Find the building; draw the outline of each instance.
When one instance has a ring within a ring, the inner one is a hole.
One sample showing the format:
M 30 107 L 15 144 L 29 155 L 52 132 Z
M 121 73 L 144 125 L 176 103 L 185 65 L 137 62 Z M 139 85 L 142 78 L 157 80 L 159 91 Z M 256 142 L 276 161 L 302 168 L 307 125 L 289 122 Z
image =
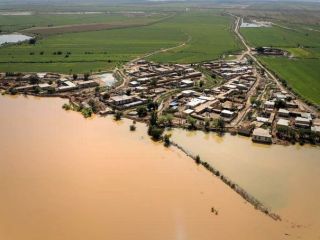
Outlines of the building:
M 252 136 L 252 141 L 256 142 L 265 143 L 269 144 L 272 143 L 272 137 L 268 130 L 261 128 L 257 128 L 255 129 L 254 130 Z
M 136 87 L 140 85 L 140 83 L 136 81 L 132 81 L 128 84 L 132 87 Z
M 275 102 L 270 101 L 266 101 L 264 104 L 264 107 L 268 109 L 274 109 L 275 105 Z
M 122 95 L 120 96 L 114 96 L 110 98 L 110 102 L 113 104 L 118 105 L 122 105 L 130 103 L 134 101 L 135 100 L 133 96 Z
M 232 111 L 226 110 L 222 110 L 221 112 L 221 116 L 227 118 L 233 118 L 235 115 L 236 114 Z
M 70 91 L 76 89 L 77 89 L 76 83 L 75 85 L 73 82 L 67 80 L 67 81 L 62 82 L 62 86 L 61 86 L 56 89 L 58 91 L 56 92 L 61 92 Z
M 284 109 L 279 109 L 278 114 L 280 117 L 289 117 L 290 113 L 288 110 Z
M 99 86 L 99 85 L 96 81 L 92 80 L 87 80 L 89 81 L 78 81 L 77 84 L 80 88 L 86 88 Z
M 290 122 L 288 121 L 290 120 L 283 119 L 279 119 L 276 124 L 277 127 L 289 127 Z
M 181 85 L 179 86 L 184 87 L 191 87 L 195 84 L 194 83 L 192 80 L 188 79 L 185 79 L 181 81 Z
M 47 90 L 51 88 L 51 87 L 52 86 L 47 83 L 43 83 L 38 85 L 41 90 Z
M 311 123 L 311 120 L 306 118 L 300 117 L 296 117 L 295 120 L 295 126 L 298 127 L 305 128 L 309 128 Z

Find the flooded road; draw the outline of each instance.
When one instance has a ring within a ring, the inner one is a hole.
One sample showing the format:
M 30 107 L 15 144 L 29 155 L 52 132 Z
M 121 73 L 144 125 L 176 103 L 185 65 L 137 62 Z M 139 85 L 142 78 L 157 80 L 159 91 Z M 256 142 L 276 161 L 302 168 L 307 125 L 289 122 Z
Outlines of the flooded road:
M 166 149 L 161 144 L 152 142 L 146 135 L 146 126 L 137 123 L 137 131 L 129 132 L 130 121 L 115 122 L 110 118 L 95 117 L 91 119 L 84 119 L 79 113 L 63 111 L 61 107 L 65 101 L 60 99 L 42 99 L 31 97 L 8 97 L 0 96 L 0 204 L 0 239 L 13 240 L 62 240 L 115 239 L 119 240 L 144 239 L 210 240 L 215 239 L 296 239 L 316 239 L 320 236 L 313 233 L 312 238 L 301 228 L 294 228 L 285 221 L 277 222 L 256 210 L 217 178 L 203 168 L 198 166 L 181 152 L 173 148 Z M 216 210 L 217 214 L 211 212 L 212 207 Z
M 176 129 L 172 132 L 174 141 L 195 155 L 200 155 L 202 160 L 209 163 L 228 177 L 241 186 L 275 212 L 280 214 L 285 219 L 291 219 L 295 224 L 312 227 L 315 231 L 320 232 L 320 148 L 308 145 L 302 146 L 297 144 L 293 146 L 266 145 L 253 143 L 250 138 L 239 136 L 232 136 L 228 134 L 221 137 L 214 133 L 205 133 L 197 131 L 187 131 L 180 129 Z

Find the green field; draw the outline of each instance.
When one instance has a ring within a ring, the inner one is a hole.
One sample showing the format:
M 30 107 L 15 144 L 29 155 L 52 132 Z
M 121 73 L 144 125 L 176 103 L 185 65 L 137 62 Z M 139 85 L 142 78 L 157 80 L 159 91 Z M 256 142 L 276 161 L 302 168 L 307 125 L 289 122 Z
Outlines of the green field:
M 119 21 L 125 18 L 120 15 L 108 14 L 110 15 L 104 14 L 86 14 L 88 15 L 80 14 L 58 15 L 34 14 L 36 15 L 22 16 L 4 16 L 0 15 L 0 29 L 4 32 L 12 32 L 17 31 L 28 28 L 35 27 L 57 26 L 71 24 L 95 23 L 108 22 Z
M 221 14 L 208 12 L 209 13 L 191 13 L 187 15 L 181 15 L 168 21 L 168 29 L 180 29 L 191 39 L 184 48 L 178 48 L 165 53 L 158 54 L 150 58 L 151 60 L 159 62 L 172 62 L 185 63 L 198 62 L 220 58 L 225 53 L 230 53 L 241 50 L 241 46 L 232 32 L 231 25 L 233 20 L 229 17 L 219 15 Z
M 282 57 L 261 57 L 260 60 L 271 69 L 280 77 L 286 80 L 289 86 L 293 88 L 298 94 L 304 97 L 308 100 L 320 106 L 320 59 L 290 59 Z
M 96 71 L 97 69 L 106 70 L 110 69 L 134 58 L 161 49 L 175 47 L 187 41 L 187 45 L 171 52 L 152 56 L 152 60 L 164 62 L 173 62 L 188 63 L 216 59 L 225 52 L 227 52 L 239 50 L 239 45 L 237 41 L 230 30 L 231 18 L 227 16 L 221 16 L 219 11 L 196 11 L 191 13 L 180 13 L 173 17 L 157 23 L 148 26 L 75 33 L 69 33 L 47 37 L 38 41 L 36 45 L 30 45 L 26 43 L 3 47 L 0 50 L 0 71 L 32 71 L 79 72 Z M 77 63 L 82 63 L 80 68 Z
M 307 30 L 305 26 L 303 28 L 297 25 L 290 25 L 290 27 L 296 27 L 295 30 L 277 27 L 263 28 L 242 28 L 241 31 L 251 46 L 269 46 L 278 47 L 289 51 L 293 58 L 281 57 L 261 57 L 259 58 L 266 66 L 277 74 L 280 78 L 284 79 L 291 88 L 301 96 L 313 103 L 320 105 L 320 32 L 312 31 Z
M 304 46 L 305 47 L 320 47 L 320 32 L 310 31 L 306 30 L 302 31 L 302 30 L 297 31 L 285 29 L 275 26 L 273 27 L 265 28 L 241 28 L 241 32 L 251 46 L 256 46 L 254 47 L 262 46 L 285 47 L 289 48 L 292 47 Z

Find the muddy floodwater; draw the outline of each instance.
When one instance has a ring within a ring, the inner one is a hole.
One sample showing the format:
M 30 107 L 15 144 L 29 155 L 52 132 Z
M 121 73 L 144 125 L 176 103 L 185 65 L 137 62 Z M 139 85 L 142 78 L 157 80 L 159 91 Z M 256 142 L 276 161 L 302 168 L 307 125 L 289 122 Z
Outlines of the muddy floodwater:
M 280 214 L 284 220 L 288 220 L 296 225 L 307 227 L 306 231 L 313 232 L 320 236 L 320 147 L 311 146 L 309 145 L 301 146 L 297 144 L 292 146 L 266 145 L 253 143 L 250 138 L 239 136 L 231 136 L 229 133 L 221 137 L 214 133 L 207 133 L 196 131 L 187 131 L 180 129 L 175 129 L 172 133 L 172 139 L 191 153 L 200 155 L 202 160 L 206 161 L 237 183 L 275 212 Z
M 320 235 L 314 231 L 310 232 L 308 227 L 296 227 L 286 221 L 277 222 L 256 210 L 218 179 L 175 148 L 165 148 L 162 144 L 152 142 L 146 135 L 146 126 L 137 123 L 137 131 L 129 132 L 130 121 L 115 122 L 112 118 L 100 118 L 84 119 L 79 113 L 63 111 L 61 107 L 65 101 L 53 98 L 49 99 L 20 96 L 16 97 L 0 96 L 0 224 L 0 239 L 13 240 L 64 240 L 113 239 L 128 240 L 155 239 L 164 240 L 261 239 L 318 239 Z M 250 148 L 244 149 L 238 147 L 236 151 L 251 152 Z M 223 142 L 219 142 L 219 149 L 224 148 Z M 228 138 L 219 141 L 229 142 Z M 275 165 L 273 175 L 277 174 Z M 218 144 L 212 139 L 214 143 L 211 148 Z M 303 188 L 301 195 L 305 197 Z M 239 173 L 244 168 L 238 168 Z M 301 201 L 302 196 L 295 201 Z

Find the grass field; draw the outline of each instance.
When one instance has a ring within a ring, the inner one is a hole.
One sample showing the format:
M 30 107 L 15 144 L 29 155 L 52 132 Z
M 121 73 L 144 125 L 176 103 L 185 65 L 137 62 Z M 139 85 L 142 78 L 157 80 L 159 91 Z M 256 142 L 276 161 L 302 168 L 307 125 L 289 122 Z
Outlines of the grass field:
M 50 36 L 38 41 L 36 45 L 22 44 L 4 47 L 0 49 L 0 71 L 35 71 L 45 71 L 68 72 L 82 72 L 111 69 L 116 65 L 122 64 L 134 58 L 160 49 L 173 47 L 181 44 L 189 39 L 187 45 L 174 51 L 163 54 L 155 55 L 150 59 L 157 61 L 188 63 L 216 59 L 225 52 L 239 50 L 239 45 L 237 41 L 230 30 L 231 18 L 227 16 L 221 16 L 219 11 L 197 11 L 190 13 L 181 13 L 176 16 L 148 26 L 120 29 L 63 34 Z M 81 67 L 75 66 L 82 61 Z
M 284 79 L 291 88 L 301 96 L 313 103 L 320 105 L 320 32 L 308 30 L 307 25 L 296 24 L 292 24 L 288 26 L 295 29 L 286 29 L 276 26 L 268 28 L 242 28 L 241 31 L 251 46 L 270 46 L 282 48 L 290 52 L 293 58 L 279 57 L 260 57 L 260 59 L 266 66 L 277 74 L 280 78 Z
M 141 23 L 159 19 L 165 16 L 165 14 L 160 14 L 151 16 L 147 15 L 139 15 L 141 16 L 116 13 L 87 14 L 54 14 L 36 13 L 38 14 L 27 15 L 23 16 L 15 15 L 8 16 L 0 15 L 0 30 L 3 32 L 13 32 L 36 27 L 54 27 L 66 25 L 85 24 L 108 23 L 108 24 L 117 23 L 127 23 L 134 22 Z
M 159 62 L 172 62 L 185 63 L 198 62 L 215 59 L 220 57 L 225 53 L 239 51 L 241 46 L 231 30 L 232 19 L 228 16 L 222 16 L 217 12 L 209 12 L 205 13 L 192 13 L 181 15 L 175 18 L 170 19 L 167 23 L 167 28 L 163 23 L 163 27 L 170 29 L 174 28 L 177 29 L 181 29 L 190 39 L 190 40 L 185 47 L 152 56 L 150 59 Z
M 286 47 L 286 48 L 302 46 L 309 47 L 320 47 L 320 32 L 316 32 L 307 30 L 301 30 L 297 31 L 285 29 L 275 26 L 267 28 L 241 28 L 241 32 L 247 40 L 251 46 L 265 46 L 282 47 Z
M 297 93 L 304 97 L 308 100 L 320 106 L 320 59 L 290 59 L 282 57 L 261 57 L 260 60 L 276 73 L 280 77 L 286 80 L 289 86 L 293 88 Z

